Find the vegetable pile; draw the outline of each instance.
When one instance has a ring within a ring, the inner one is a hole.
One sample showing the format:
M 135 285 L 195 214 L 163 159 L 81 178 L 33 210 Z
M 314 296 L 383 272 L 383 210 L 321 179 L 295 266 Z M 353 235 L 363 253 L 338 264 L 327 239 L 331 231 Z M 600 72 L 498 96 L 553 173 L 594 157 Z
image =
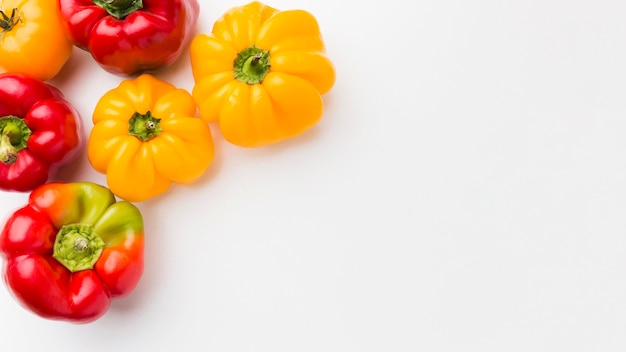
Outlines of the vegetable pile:
M 175 184 L 184 185 L 193 183 L 210 168 L 215 152 L 211 130 L 219 131 L 233 145 L 248 148 L 262 147 L 296 137 L 315 125 L 323 117 L 324 96 L 335 84 L 335 69 L 327 55 L 316 17 L 303 10 L 278 10 L 257 1 L 230 9 L 215 21 L 211 33 L 194 33 L 201 9 L 198 0 L 1 0 L 0 13 L 0 192 L 29 192 L 28 202 L 10 214 L 0 230 L 0 256 L 5 261 L 3 278 L 8 289 L 20 304 L 42 318 L 87 324 L 106 314 L 112 300 L 129 296 L 140 281 L 144 268 L 144 234 L 142 213 L 133 203 L 158 197 Z M 91 114 L 92 128 L 86 132 L 80 115 L 59 89 L 46 82 L 62 72 L 75 47 L 88 52 L 101 69 L 124 80 L 116 87 L 111 87 L 98 101 Z M 56 179 L 58 169 L 74 163 L 84 150 L 93 169 L 106 175 L 106 186 L 87 181 L 66 183 Z M 179 60 L 187 49 L 194 83 L 191 93 L 157 77 L 159 73 Z

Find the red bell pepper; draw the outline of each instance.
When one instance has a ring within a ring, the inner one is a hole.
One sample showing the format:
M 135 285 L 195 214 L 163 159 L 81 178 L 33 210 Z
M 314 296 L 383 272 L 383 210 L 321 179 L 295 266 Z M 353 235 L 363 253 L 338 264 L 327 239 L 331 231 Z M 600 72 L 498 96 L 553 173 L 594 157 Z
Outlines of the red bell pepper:
M 144 252 L 143 221 L 140 211 L 131 203 L 124 201 L 117 202 L 113 194 L 108 188 L 88 182 L 80 183 L 49 183 L 36 188 L 30 195 L 28 204 L 17 210 L 10 216 L 0 234 L 0 255 L 6 262 L 4 268 L 4 280 L 13 296 L 24 306 L 41 317 L 78 323 L 86 323 L 96 320 L 108 310 L 111 300 L 126 296 L 133 291 L 142 276 Z
M 96 62 L 108 72 L 122 76 L 130 76 L 147 71 L 154 71 L 172 64 L 177 60 L 195 28 L 199 14 L 199 4 L 197 0 L 57 0 L 59 5 L 61 21 L 68 36 L 78 48 L 89 51 Z
M 29 191 L 53 178 L 59 167 L 74 161 L 80 153 L 84 138 L 81 119 L 78 113 L 59 90 L 35 78 L 21 74 L 0 74 L 0 189 L 7 191 Z

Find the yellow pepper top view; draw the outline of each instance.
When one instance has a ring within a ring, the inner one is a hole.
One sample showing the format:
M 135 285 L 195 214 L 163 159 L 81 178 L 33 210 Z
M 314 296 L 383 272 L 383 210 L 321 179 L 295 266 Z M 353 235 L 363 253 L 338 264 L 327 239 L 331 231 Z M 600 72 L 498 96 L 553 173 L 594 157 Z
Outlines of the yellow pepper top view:
M 196 106 L 191 95 L 186 90 L 177 88 L 148 74 L 143 74 L 136 78 L 122 81 L 119 86 L 105 93 L 98 102 L 93 113 L 93 127 L 89 137 L 87 150 L 88 158 L 94 169 L 106 175 L 108 186 L 114 194 L 125 200 L 133 202 L 143 201 L 165 192 L 172 183 L 190 184 L 201 176 L 211 163 L 214 155 L 214 146 L 210 129 L 207 123 L 196 116 Z
M 216 21 L 211 34 L 199 34 L 191 43 L 190 56 L 195 83 L 192 92 L 202 118 L 208 122 L 217 122 L 225 139 L 233 144 L 244 147 L 258 147 L 271 144 L 299 135 L 317 123 L 323 115 L 323 95 L 331 89 L 335 81 L 335 68 L 325 53 L 325 47 L 317 20 L 308 12 L 301 10 L 280 11 L 256 1 L 243 6 L 232 8 Z

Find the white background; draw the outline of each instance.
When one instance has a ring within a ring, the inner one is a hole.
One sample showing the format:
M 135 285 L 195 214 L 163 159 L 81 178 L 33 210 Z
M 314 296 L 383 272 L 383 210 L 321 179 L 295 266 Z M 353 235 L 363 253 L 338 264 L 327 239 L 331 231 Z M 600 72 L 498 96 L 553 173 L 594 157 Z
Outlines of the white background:
M 115 302 L 103 318 L 86 326 L 43 320 L 18 305 L 3 285 L 0 290 L 0 343 L 5 351 L 147 351 L 158 350 L 239 352 L 510 351 L 626 351 L 626 7 L 626 2 L 617 0 L 534 0 L 514 1 L 464 0 L 363 2 L 318 0 L 273 0 L 266 3 L 280 9 L 306 9 L 317 17 L 337 72 L 337 83 L 325 97 L 324 119 L 306 134 L 275 146 L 248 150 L 225 143 L 215 125 L 216 157 L 208 172 L 192 186 L 176 186 L 158 198 L 139 204 L 146 223 L 146 267 L 142 281 L 130 297 Z M 124 79 L 102 71 L 86 53 L 76 50 L 63 72 L 52 81 L 80 111 L 89 131 L 91 114 L 99 97 Z M 213 23 L 226 9 L 246 2 L 202 0 L 198 32 L 210 32 Z M 189 91 L 193 86 L 187 52 L 178 63 L 155 75 Z M 106 182 L 83 157 L 60 174 L 60 180 Z M 0 213 L 6 214 L 26 202 L 26 194 L 1 193 Z

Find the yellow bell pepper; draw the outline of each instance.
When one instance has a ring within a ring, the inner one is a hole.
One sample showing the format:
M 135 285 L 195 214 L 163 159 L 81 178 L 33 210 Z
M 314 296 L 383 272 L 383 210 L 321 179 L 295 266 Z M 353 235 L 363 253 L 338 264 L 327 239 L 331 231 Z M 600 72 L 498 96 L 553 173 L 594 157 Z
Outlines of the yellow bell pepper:
M 71 56 L 73 45 L 65 33 L 57 13 L 57 0 L 1 0 L 0 5 L 0 72 L 15 72 L 24 73 L 41 80 L 48 80 L 56 76 Z
M 112 192 L 122 199 L 134 202 L 143 201 L 160 194 L 167 190 L 172 183 L 190 184 L 201 176 L 211 163 L 214 155 L 214 147 L 210 129 L 207 123 L 196 116 L 196 106 L 190 93 L 185 90 L 177 88 L 148 74 L 144 74 L 136 78 L 122 81 L 119 86 L 105 93 L 98 102 L 93 113 L 93 127 L 89 137 L 87 151 L 89 160 L 94 169 L 106 175 L 108 185 Z
M 323 95 L 331 89 L 335 81 L 334 66 L 325 53 L 325 47 L 317 20 L 308 12 L 301 10 L 280 11 L 256 1 L 243 6 L 232 8 L 216 21 L 211 34 L 199 34 L 193 40 L 190 47 L 190 56 L 195 84 L 192 93 L 197 104 L 202 118 L 208 122 L 218 122 L 225 139 L 234 144 L 245 147 L 259 147 L 297 136 L 317 123 L 323 115 Z

